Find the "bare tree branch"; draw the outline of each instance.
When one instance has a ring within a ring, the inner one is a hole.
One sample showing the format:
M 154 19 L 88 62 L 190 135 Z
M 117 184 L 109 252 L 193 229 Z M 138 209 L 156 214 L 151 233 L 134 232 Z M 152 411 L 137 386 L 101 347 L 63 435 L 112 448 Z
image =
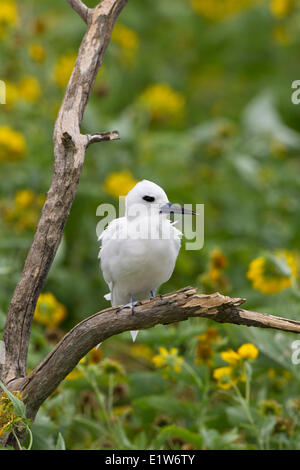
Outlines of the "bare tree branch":
M 90 13 L 91 15 L 92 10 L 87 7 L 81 0 L 67 0 L 67 1 L 71 6 L 88 25 L 88 20 Z
M 299 334 L 300 330 L 300 322 L 265 314 L 245 310 L 239 307 L 246 300 L 241 298 L 231 298 L 217 293 L 209 295 L 199 294 L 194 288 L 188 287 L 175 292 L 143 302 L 140 306 L 135 307 L 134 315 L 129 308 L 120 311 L 115 307 L 103 310 L 77 324 L 71 331 L 67 333 L 42 362 L 25 378 L 11 384 L 20 390 L 25 397 L 29 416 L 34 417 L 40 405 L 56 388 L 66 375 L 70 373 L 76 365 L 94 346 L 112 336 L 130 330 L 138 330 L 150 328 L 158 324 L 168 324 L 185 320 L 196 317 L 208 318 L 220 323 L 230 323 L 240 325 L 263 328 L 271 328 Z
M 3 338 L 6 350 L 6 360 L 4 364 L 0 364 L 0 378 L 5 384 L 16 378 L 25 376 L 26 362 L 33 314 L 35 309 L 36 302 L 56 253 L 76 193 L 83 164 L 86 147 L 92 142 L 117 139 L 116 133 L 99 135 L 97 137 L 81 135 L 80 127 L 84 111 L 93 87 L 96 76 L 110 39 L 114 22 L 128 0 L 102 0 L 89 14 L 88 29 L 82 41 L 77 58 L 56 122 L 54 132 L 54 169 L 52 181 L 41 215 L 36 232 L 21 275 L 9 307 Z M 80 16 L 86 17 L 87 8 L 80 0 L 68 2 Z
M 96 134 L 87 135 L 87 146 L 88 146 L 93 143 L 105 141 L 116 140 L 120 139 L 118 131 L 111 131 L 113 132 L 94 133 Z
M 87 31 L 82 41 L 74 68 L 56 121 L 53 138 L 54 144 L 54 168 L 52 180 L 33 241 L 26 260 L 24 268 L 9 307 L 3 338 L 5 346 L 5 363 L 0 365 L 0 379 L 12 389 L 19 390 L 25 398 L 29 417 L 34 418 L 39 407 L 64 378 L 95 345 L 114 335 L 130 330 L 137 330 L 149 328 L 159 324 L 167 324 L 186 320 L 191 317 L 209 318 L 215 321 L 262 328 L 271 328 L 300 334 L 300 322 L 246 310 L 239 307 L 246 300 L 239 298 L 229 298 L 218 293 L 210 295 L 197 294 L 194 288 L 186 288 L 153 300 L 143 302 L 141 306 L 136 307 L 134 314 L 127 310 L 118 311 L 117 307 L 106 309 L 84 320 L 67 333 L 51 352 L 29 375 L 25 376 L 26 363 L 32 320 L 36 302 L 56 253 L 77 189 L 87 147 L 92 143 L 119 139 L 118 131 L 83 135 L 80 130 L 83 114 L 92 90 L 96 76 L 110 39 L 114 22 L 128 0 L 103 0 L 94 9 L 90 9 L 80 0 L 66 0 L 88 25 Z M 5 443 L 13 439 L 5 436 Z

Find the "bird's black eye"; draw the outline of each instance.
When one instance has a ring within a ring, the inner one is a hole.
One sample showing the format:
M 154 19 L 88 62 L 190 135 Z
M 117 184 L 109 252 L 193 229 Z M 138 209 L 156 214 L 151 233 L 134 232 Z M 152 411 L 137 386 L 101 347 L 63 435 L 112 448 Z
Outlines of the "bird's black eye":
M 156 199 L 154 197 L 145 195 L 143 198 L 143 200 L 147 201 L 148 202 L 152 202 Z

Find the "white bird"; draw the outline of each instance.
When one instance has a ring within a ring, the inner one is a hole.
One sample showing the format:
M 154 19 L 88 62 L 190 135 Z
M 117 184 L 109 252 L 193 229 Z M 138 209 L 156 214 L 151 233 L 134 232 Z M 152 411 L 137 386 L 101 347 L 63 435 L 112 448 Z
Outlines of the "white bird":
M 166 194 L 162 188 L 156 184 L 147 180 L 143 180 L 136 184 L 132 190 L 127 194 L 125 201 L 125 216 L 113 220 L 102 233 L 99 238 L 101 245 L 99 255 L 103 276 L 111 292 L 104 297 L 110 301 L 112 306 L 130 307 L 134 313 L 135 302 L 154 296 L 154 292 L 162 284 L 169 280 L 173 272 L 178 254 L 180 249 L 182 233 L 175 227 L 168 217 L 169 213 L 193 213 L 169 202 Z M 132 340 L 135 341 L 138 331 L 131 331 Z

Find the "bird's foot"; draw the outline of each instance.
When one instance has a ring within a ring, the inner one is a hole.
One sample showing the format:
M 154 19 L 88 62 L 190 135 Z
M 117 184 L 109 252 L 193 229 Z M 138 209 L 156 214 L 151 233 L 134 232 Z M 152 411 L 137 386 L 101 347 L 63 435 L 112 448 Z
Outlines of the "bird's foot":
M 155 295 L 152 289 L 150 292 L 150 300 L 152 300 L 159 297 L 160 299 L 161 301 L 162 299 L 162 294 L 159 294 Z
M 116 313 L 118 313 L 122 310 L 128 308 L 132 309 L 131 310 L 131 313 L 134 314 L 135 312 L 134 307 L 142 304 L 142 302 L 140 301 L 134 301 L 132 295 L 131 297 L 131 301 L 128 303 L 120 306 L 116 311 Z

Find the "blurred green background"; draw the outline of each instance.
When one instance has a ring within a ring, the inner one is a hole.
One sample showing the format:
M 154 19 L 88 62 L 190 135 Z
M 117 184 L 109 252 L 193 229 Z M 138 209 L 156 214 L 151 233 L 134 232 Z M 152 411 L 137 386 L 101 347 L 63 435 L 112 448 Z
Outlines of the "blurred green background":
M 79 188 L 58 252 L 39 300 L 34 323 L 28 370 L 33 368 L 65 332 L 82 319 L 108 306 L 104 297 L 108 290 L 99 270 L 96 209 L 101 202 L 117 204 L 117 196 L 126 194 L 135 182 L 144 178 L 154 181 L 165 189 L 171 202 L 205 204 L 205 245 L 199 252 L 181 249 L 173 276 L 161 289 L 162 294 L 191 284 L 203 292 L 219 292 L 247 299 L 247 308 L 299 319 L 299 274 L 300 106 L 292 103 L 292 81 L 299 79 L 300 3 L 292 0 L 165 0 L 160 2 L 131 0 L 120 15 L 83 120 L 82 132 L 89 133 L 119 129 L 121 141 L 93 145 L 88 149 Z M 293 335 L 211 323 L 196 319 L 176 325 L 141 332 L 133 348 L 127 333 L 104 342 L 98 354 L 94 352 L 43 406 L 34 425 L 34 448 L 54 448 L 58 431 L 62 434 L 68 448 L 180 448 L 298 448 L 300 436 L 299 417 L 299 367 L 291 362 Z M 22 268 L 52 175 L 53 154 L 52 135 L 56 116 L 86 26 L 65 1 L 0 0 L 0 79 L 6 83 L 7 103 L 0 106 L 0 328 L 4 325 L 5 313 Z M 231 348 L 238 349 L 243 343 L 255 345 L 260 355 L 240 356 L 233 365 L 221 359 L 220 352 Z M 223 387 L 214 375 L 214 370 L 230 364 L 229 380 L 234 368 L 242 366 L 244 373 Z M 207 328 L 216 329 L 211 340 Z M 86 1 L 90 8 L 98 2 Z

